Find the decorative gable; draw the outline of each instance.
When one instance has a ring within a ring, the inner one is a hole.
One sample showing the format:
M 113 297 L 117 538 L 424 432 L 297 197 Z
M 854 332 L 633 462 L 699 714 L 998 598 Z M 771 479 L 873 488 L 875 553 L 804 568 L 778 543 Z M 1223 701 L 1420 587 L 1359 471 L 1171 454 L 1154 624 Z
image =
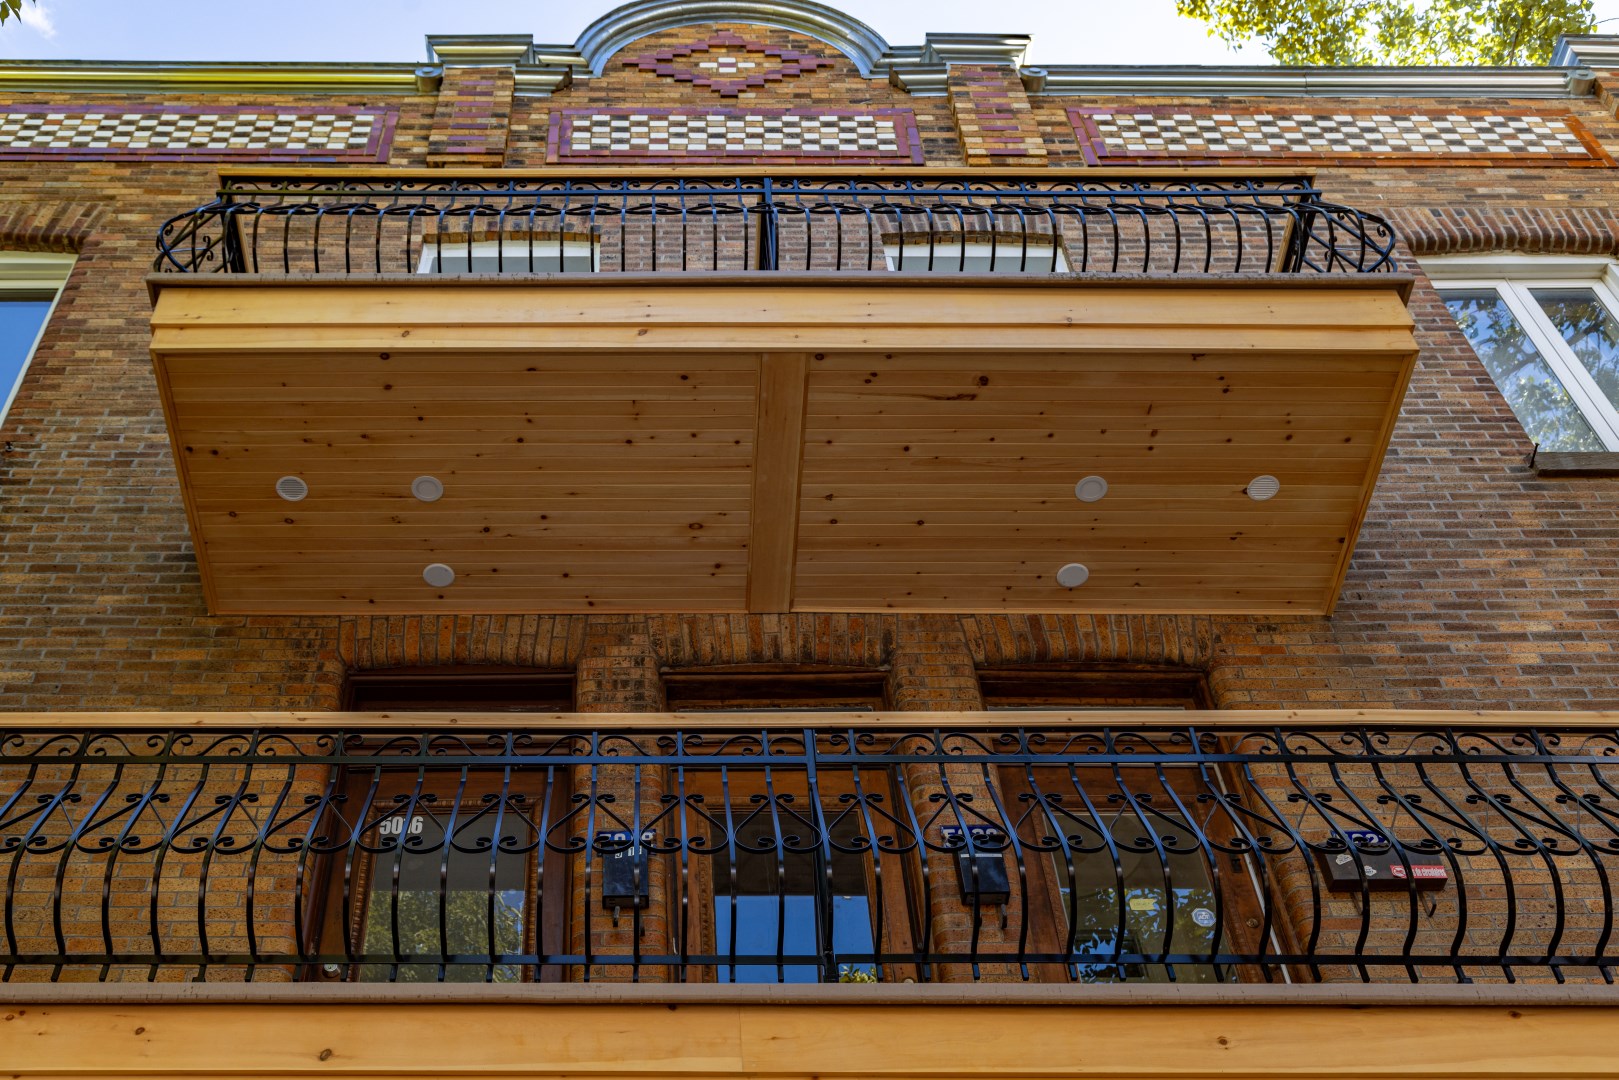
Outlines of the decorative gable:
M 761 89 L 771 83 L 784 81 L 835 64 L 831 59 L 722 31 L 698 41 L 623 60 L 624 65 L 678 81 L 709 89 L 723 97 L 736 97 L 744 91 Z

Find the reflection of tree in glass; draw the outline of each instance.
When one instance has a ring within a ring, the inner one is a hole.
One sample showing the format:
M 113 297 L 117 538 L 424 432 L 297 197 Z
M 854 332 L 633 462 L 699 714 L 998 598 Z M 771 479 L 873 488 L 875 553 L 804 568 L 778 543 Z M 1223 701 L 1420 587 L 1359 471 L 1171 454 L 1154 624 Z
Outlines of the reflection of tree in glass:
M 440 951 L 438 893 L 402 890 L 398 895 L 399 936 L 396 953 L 402 958 L 421 954 L 437 955 Z M 445 906 L 447 937 L 450 954 L 487 955 L 488 946 L 488 894 L 469 891 L 450 891 Z M 521 891 L 496 891 L 494 895 L 495 945 L 498 953 L 519 953 L 522 949 L 523 895 Z M 396 951 L 393 938 L 391 899 L 379 890 L 367 911 L 363 952 L 370 954 L 388 954 Z M 453 964 L 445 969 L 445 982 L 482 982 L 486 979 L 487 967 Z M 402 964 L 398 971 L 397 982 L 437 982 L 437 966 Z M 516 965 L 496 965 L 493 975 L 494 982 L 517 982 L 521 975 Z M 361 981 L 387 981 L 387 965 L 364 965 L 360 974 Z
M 1532 294 L 1611 403 L 1619 407 L 1619 324 L 1591 289 L 1533 289 Z
M 1179 954 L 1208 952 L 1213 945 L 1214 929 L 1199 926 L 1191 914 L 1198 909 L 1215 909 L 1212 887 L 1173 888 L 1171 905 L 1165 905 L 1163 888 L 1127 887 L 1124 933 L 1121 944 L 1117 931 L 1117 888 L 1108 887 L 1082 892 L 1077 901 L 1081 920 L 1075 931 L 1074 954 L 1094 958 L 1118 951 L 1148 954 L 1164 951 L 1164 937 L 1172 914 L 1174 932 L 1169 951 Z M 1169 978 L 1163 966 L 1124 965 L 1122 973 L 1112 964 L 1082 963 L 1078 965 L 1080 982 L 1110 982 L 1119 979 L 1164 982 Z M 1176 981 L 1200 983 L 1218 981 L 1214 969 L 1205 965 L 1177 965 Z
M 1565 451 L 1601 451 L 1605 447 L 1506 305 L 1493 289 L 1444 291 L 1442 295 L 1461 328 L 1530 437 L 1544 450 Z

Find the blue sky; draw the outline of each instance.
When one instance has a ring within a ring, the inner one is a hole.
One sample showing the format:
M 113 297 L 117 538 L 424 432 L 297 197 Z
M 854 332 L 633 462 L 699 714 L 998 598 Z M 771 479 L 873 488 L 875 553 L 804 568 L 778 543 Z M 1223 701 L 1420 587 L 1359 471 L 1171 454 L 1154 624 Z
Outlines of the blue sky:
M 239 23 L 219 0 L 45 0 L 26 9 L 23 23 L 8 22 L 0 31 L 0 57 L 53 59 L 358 60 L 412 62 L 423 58 L 426 33 L 531 33 L 541 42 L 570 43 L 587 22 L 617 5 L 618 0 L 454 0 L 284 0 L 255 8 Z M 1174 0 L 1020 0 L 992 5 L 976 0 L 835 0 L 833 4 L 870 24 L 893 44 L 919 44 L 927 31 L 1021 32 L 1034 35 L 1030 63 L 1267 63 L 1268 55 L 1254 47 L 1235 54 L 1208 37 L 1202 24 L 1174 15 Z M 1598 18 L 1616 18 L 1609 27 L 1619 32 L 1619 0 L 1598 0 Z

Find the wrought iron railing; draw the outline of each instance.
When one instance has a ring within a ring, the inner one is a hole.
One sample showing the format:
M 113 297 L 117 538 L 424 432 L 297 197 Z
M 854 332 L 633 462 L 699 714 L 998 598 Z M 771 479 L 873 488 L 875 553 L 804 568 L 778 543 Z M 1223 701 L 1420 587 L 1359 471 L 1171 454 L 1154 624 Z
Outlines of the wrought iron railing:
M 227 178 L 214 201 L 166 221 L 158 235 L 157 271 L 196 273 L 583 273 L 691 271 L 919 271 L 1045 273 L 1261 274 L 1366 273 L 1393 270 L 1395 233 L 1381 217 L 1328 201 L 1305 180 L 1092 179 L 764 178 L 424 179 L 357 175 L 352 178 Z
M 807 981 L 996 978 L 1077 982 L 1613 980 L 1614 872 L 1619 866 L 1619 731 L 1432 726 L 1324 730 L 1278 725 L 1079 728 L 1026 717 L 1019 728 L 818 726 L 680 730 L 436 730 L 9 730 L 0 741 L 0 859 L 6 886 L 0 966 L 4 979 L 315 978 L 395 981 L 585 979 Z

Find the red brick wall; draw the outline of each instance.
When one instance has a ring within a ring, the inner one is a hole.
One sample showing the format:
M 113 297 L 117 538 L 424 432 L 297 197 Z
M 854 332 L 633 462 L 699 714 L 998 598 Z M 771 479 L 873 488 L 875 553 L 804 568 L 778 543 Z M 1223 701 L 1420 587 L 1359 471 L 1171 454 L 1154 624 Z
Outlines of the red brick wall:
M 0 573 L 0 681 L 7 709 L 335 707 L 344 670 L 405 664 L 504 663 L 571 669 L 596 621 L 581 615 L 443 619 L 211 618 L 204 611 L 146 350 L 146 272 L 160 221 L 211 196 L 218 163 L 208 162 L 0 162 L 0 244 L 80 252 L 81 258 L 5 427 L 0 464 L 0 523 L 7 564 Z M 1540 480 L 1525 466 L 1530 444 L 1430 290 L 1420 285 L 1412 301 L 1425 349 L 1336 613 L 1331 619 L 963 616 L 960 627 L 976 664 L 1164 660 L 1208 669 L 1221 706 L 1619 707 L 1609 635 L 1618 580 L 1611 480 Z M 1503 249 L 1614 253 L 1619 230 L 1616 178 L 1606 169 L 1335 166 L 1324 161 L 1319 181 L 1332 197 L 1393 218 L 1417 253 Z M 515 102 L 507 159 L 514 166 L 540 163 L 549 109 L 594 105 L 912 108 L 931 164 L 963 162 L 948 98 L 913 98 L 834 56 L 835 63 L 736 99 L 619 64 L 550 98 Z M 651 618 L 645 640 L 658 663 L 673 666 L 798 661 L 893 665 L 918 622 L 889 614 L 698 617 L 672 613 Z M 401 97 L 391 165 L 425 165 L 441 99 Z M 1032 98 L 1052 166 L 1078 161 L 1064 99 Z M 1569 106 L 1609 145 L 1619 145 L 1613 114 L 1594 101 Z M 729 27 L 786 46 L 830 54 L 828 47 L 785 31 Z M 321 99 L 247 100 L 248 105 L 375 106 L 389 102 Z M 633 46 L 637 54 L 692 37 L 691 31 L 668 31 Z M 1276 110 L 1322 106 L 1266 100 Z

